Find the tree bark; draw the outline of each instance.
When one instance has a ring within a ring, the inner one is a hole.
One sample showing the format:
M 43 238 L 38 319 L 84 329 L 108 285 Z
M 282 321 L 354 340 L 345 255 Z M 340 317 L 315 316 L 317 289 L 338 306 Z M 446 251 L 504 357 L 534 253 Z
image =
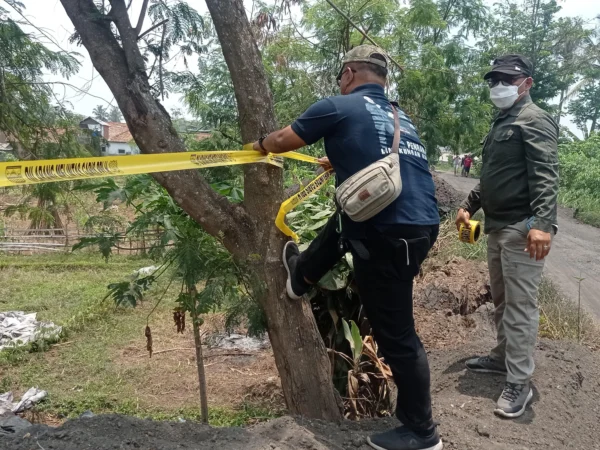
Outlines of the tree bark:
M 258 164 L 244 167 L 244 205 L 232 204 L 217 194 L 197 171 L 161 173 L 154 176 L 181 207 L 209 233 L 216 236 L 222 232 L 224 244 L 237 260 L 249 265 L 257 281 L 253 291 L 265 312 L 270 337 L 288 408 L 290 413 L 330 420 L 341 419 L 339 396 L 335 396 L 327 354 L 308 303 L 290 301 L 285 294 L 285 272 L 281 263 L 281 254 L 284 238 L 274 225 L 274 219 L 282 199 L 283 185 L 282 170 L 273 166 Z M 113 93 L 135 140 L 142 153 L 182 152 L 186 149 L 178 136 L 166 111 L 152 96 L 144 61 L 137 45 L 137 34 L 130 22 L 124 0 L 110 0 L 111 12 L 109 17 L 101 15 L 92 0 L 61 0 L 96 68 Z M 206 0 L 232 77 L 239 112 L 241 133 L 246 143 L 277 127 L 271 96 L 260 54 L 241 0 Z M 112 20 L 119 31 L 120 42 L 115 38 L 110 26 Z

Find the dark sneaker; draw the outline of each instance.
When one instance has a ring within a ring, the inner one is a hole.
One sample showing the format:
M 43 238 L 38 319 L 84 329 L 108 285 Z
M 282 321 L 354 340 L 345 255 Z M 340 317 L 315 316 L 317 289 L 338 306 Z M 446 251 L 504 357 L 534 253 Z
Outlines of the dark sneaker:
M 368 444 L 373 448 L 379 450 L 443 450 L 443 444 L 436 429 L 429 437 L 422 437 L 416 434 L 404 426 L 402 426 L 386 432 L 378 434 L 368 437 Z
M 500 362 L 493 359 L 488 356 L 484 356 L 466 360 L 466 367 L 470 370 L 474 372 L 481 373 L 496 373 L 506 375 L 507 373 L 505 364 Z
M 533 391 L 529 385 L 521 384 L 517 384 L 506 382 L 504 389 L 497 403 L 497 408 L 493 411 L 498 415 L 507 418 L 516 418 L 521 416 L 525 412 L 527 405 L 531 400 L 533 396 Z
M 297 261 L 300 255 L 300 252 L 297 245 L 293 241 L 289 241 L 284 245 L 282 260 L 288 276 L 286 284 L 286 290 L 289 297 L 293 300 L 300 300 L 304 294 L 306 294 L 310 288 L 309 284 L 305 282 L 303 278 L 296 273 L 296 269 Z

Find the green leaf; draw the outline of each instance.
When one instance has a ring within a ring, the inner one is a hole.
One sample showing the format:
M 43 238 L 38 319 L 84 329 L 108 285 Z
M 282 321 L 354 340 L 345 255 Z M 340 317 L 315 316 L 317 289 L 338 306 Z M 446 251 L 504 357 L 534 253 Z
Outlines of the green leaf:
M 109 295 L 114 301 L 117 306 L 125 306 L 136 307 L 138 302 L 143 301 L 143 295 L 152 285 L 156 281 L 156 277 L 152 275 L 142 278 L 123 282 L 108 284 Z
M 329 219 L 324 219 L 320 221 L 307 228 L 309 231 L 313 231 L 317 230 L 321 228 L 327 223 Z
M 326 290 L 331 291 L 335 291 L 340 290 L 345 288 L 347 284 L 347 278 L 339 270 L 333 269 L 325 274 L 322 278 L 318 283 L 318 286 Z
M 326 209 L 310 217 L 312 220 L 316 220 L 321 219 L 325 217 L 330 218 L 328 217 L 332 214 L 332 210 L 330 209 Z
M 342 318 L 342 322 L 344 331 L 344 335 L 346 339 L 349 343 L 351 348 L 353 357 L 353 360 L 357 365 L 360 360 L 362 353 L 363 344 L 361 335 L 358 327 L 354 321 L 350 321 L 350 326 L 345 319 Z
M 355 363 L 358 363 L 362 355 L 363 343 L 359 328 L 354 321 L 350 321 L 351 325 L 351 331 L 352 339 L 354 343 L 353 350 L 353 354 Z
M 112 253 L 112 248 L 118 243 L 122 236 L 121 232 L 112 234 L 107 233 L 105 234 L 100 234 L 96 236 L 92 237 L 85 237 L 81 238 L 79 242 L 72 247 L 72 251 L 79 250 L 88 247 L 98 247 L 102 255 L 107 262 L 109 258 Z
M 344 331 L 344 335 L 350 346 L 353 354 L 354 356 L 355 350 L 355 344 L 353 336 L 347 321 L 346 320 L 342 318 L 342 323 Z
M 293 219 L 294 218 L 302 213 L 302 211 L 298 210 L 297 211 L 293 211 L 287 214 L 286 218 L 289 220 Z

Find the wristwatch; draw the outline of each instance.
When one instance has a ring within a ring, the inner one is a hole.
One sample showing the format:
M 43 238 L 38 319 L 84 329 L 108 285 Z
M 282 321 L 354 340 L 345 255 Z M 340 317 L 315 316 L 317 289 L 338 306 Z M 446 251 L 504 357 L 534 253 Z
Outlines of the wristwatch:
M 266 134 L 264 135 L 258 139 L 258 143 L 260 147 L 264 152 L 268 153 L 268 150 L 264 147 L 263 142 L 269 134 Z

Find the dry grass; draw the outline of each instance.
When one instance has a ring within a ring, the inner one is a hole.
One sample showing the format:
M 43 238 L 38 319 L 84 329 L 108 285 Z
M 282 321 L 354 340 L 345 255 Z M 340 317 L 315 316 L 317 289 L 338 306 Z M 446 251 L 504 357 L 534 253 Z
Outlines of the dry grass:
M 199 399 L 198 381 L 195 360 L 194 339 L 191 327 L 186 327 L 184 334 L 177 334 L 172 320 L 168 311 L 152 316 L 150 323 L 153 337 L 154 352 L 171 349 L 177 350 L 155 354 L 150 359 L 145 350 L 145 338 L 141 332 L 122 347 L 114 349 L 113 361 L 123 372 L 140 374 L 144 380 L 135 387 L 135 394 L 142 409 L 160 409 L 164 411 L 175 411 L 181 409 L 197 407 Z M 272 385 L 273 377 L 278 381 L 278 375 L 272 351 L 261 351 L 251 355 L 209 357 L 214 354 L 235 353 L 218 349 L 209 350 L 205 348 L 204 352 L 208 391 L 209 404 L 234 409 L 250 399 L 254 403 L 261 403 L 262 399 L 257 398 L 256 392 L 261 384 Z M 216 325 L 221 321 L 219 315 L 213 319 L 210 315 L 201 330 L 210 333 L 223 330 Z M 273 395 L 277 397 L 276 388 L 271 393 L 265 392 L 265 404 L 273 403 Z M 272 407 L 281 409 L 283 404 L 280 402 Z
M 582 344 L 595 349 L 600 347 L 600 327 L 593 317 L 583 309 L 579 310 L 577 303 L 565 296 L 551 279 L 543 278 L 539 290 L 538 299 L 540 310 L 540 321 L 539 336 L 557 340 L 569 340 L 578 341 Z

